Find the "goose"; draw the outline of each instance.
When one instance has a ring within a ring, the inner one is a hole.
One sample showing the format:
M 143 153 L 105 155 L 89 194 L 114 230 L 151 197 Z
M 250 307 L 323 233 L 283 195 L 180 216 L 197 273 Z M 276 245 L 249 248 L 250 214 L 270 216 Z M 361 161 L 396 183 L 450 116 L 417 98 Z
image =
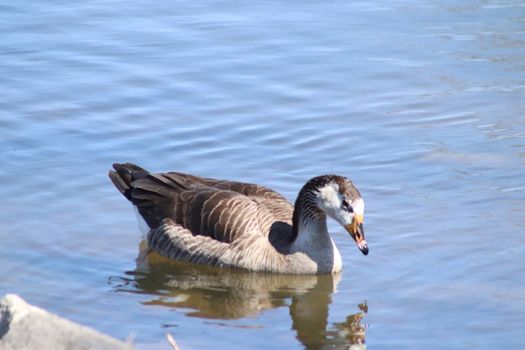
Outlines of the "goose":
M 342 268 L 342 258 L 327 229 L 327 217 L 334 219 L 346 229 L 364 255 L 369 252 L 363 228 L 364 202 L 358 190 L 348 178 L 336 175 L 324 175 L 311 178 L 300 190 L 294 206 L 281 194 L 260 185 L 202 177 L 178 172 L 152 173 L 132 163 L 115 164 L 109 173 L 109 177 L 118 190 L 130 201 L 138 212 L 138 217 L 145 225 L 146 240 L 150 250 L 170 259 L 205 265 L 272 273 L 304 275 L 338 273 Z

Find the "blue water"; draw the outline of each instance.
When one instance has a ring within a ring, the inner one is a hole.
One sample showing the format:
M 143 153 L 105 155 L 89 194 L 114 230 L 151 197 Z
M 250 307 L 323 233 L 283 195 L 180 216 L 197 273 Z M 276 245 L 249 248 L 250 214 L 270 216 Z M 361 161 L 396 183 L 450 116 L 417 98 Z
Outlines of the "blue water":
M 121 339 L 132 338 L 137 349 L 170 349 L 163 335 L 169 331 L 183 349 L 344 348 L 364 341 L 370 349 L 484 349 L 525 347 L 525 174 L 525 5 L 520 1 L 379 1 L 374 3 L 345 1 L 288 3 L 275 1 L 237 2 L 207 1 L 152 2 L 150 1 L 11 2 L 0 5 L 0 294 L 17 293 L 31 303 Z M 341 227 L 331 222 L 329 227 L 341 251 L 345 268 L 341 276 L 290 278 L 240 273 L 170 263 L 156 257 L 139 257 L 141 237 L 131 207 L 106 178 L 113 162 L 134 162 L 155 172 L 172 170 L 267 185 L 293 201 L 300 187 L 311 177 L 329 172 L 347 176 L 355 182 L 366 201 L 365 228 L 371 253 L 364 257 Z

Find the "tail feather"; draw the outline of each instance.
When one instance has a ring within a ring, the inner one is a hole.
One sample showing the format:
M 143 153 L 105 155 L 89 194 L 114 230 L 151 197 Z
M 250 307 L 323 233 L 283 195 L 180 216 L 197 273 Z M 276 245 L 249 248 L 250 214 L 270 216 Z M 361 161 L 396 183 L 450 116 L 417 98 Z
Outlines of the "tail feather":
M 114 171 L 109 171 L 109 177 L 118 190 L 137 208 L 139 213 L 146 222 L 150 228 L 158 227 L 162 219 L 172 216 L 173 206 L 173 200 L 177 195 L 178 190 L 174 182 L 168 181 L 157 174 L 153 174 L 138 166 L 130 163 L 126 163 L 120 164 L 113 164 Z
M 132 201 L 131 191 L 132 189 L 131 183 L 136 180 L 146 177 L 149 173 L 148 171 L 135 165 L 130 163 L 126 163 L 122 164 L 114 163 L 113 167 L 116 171 L 109 171 L 109 176 L 111 180 L 116 187 L 128 200 Z

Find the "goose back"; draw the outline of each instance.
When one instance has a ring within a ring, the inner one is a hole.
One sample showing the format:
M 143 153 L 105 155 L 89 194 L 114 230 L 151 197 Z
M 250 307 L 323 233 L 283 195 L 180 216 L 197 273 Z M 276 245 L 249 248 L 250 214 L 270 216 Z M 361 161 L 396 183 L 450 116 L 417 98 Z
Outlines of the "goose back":
M 276 246 L 282 246 L 281 242 L 289 242 L 292 236 L 292 226 L 293 206 L 280 194 L 260 185 L 201 177 L 177 172 L 161 173 L 151 173 L 133 164 L 114 164 L 115 171 L 110 173 L 110 177 L 115 185 L 136 207 L 150 228 L 154 229 L 160 226 L 166 217 L 195 236 L 207 236 L 219 242 L 232 243 L 246 235 L 257 235 L 265 237 Z

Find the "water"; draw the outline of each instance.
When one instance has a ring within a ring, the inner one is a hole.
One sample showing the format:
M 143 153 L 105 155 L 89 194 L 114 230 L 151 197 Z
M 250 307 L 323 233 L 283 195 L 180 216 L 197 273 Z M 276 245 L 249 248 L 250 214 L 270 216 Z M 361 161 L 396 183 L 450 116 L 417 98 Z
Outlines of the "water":
M 0 178 L 2 203 L 0 213 L 0 294 L 16 292 L 32 303 L 121 339 L 132 337 L 138 349 L 170 349 L 164 334 L 169 331 L 183 349 L 344 348 L 364 340 L 370 349 L 484 349 L 525 347 L 525 235 L 525 7 L 521 1 L 413 1 L 349 2 L 345 1 L 288 3 L 274 1 L 242 2 L 213 1 L 158 3 L 135 1 L 48 2 L 28 1 L 1 4 L 0 21 Z M 329 227 L 341 251 L 345 267 L 341 276 L 283 277 L 207 269 L 138 256 L 141 238 L 131 208 L 106 177 L 112 162 L 130 161 L 155 171 L 176 170 L 208 176 L 264 184 L 293 199 L 304 182 L 312 176 L 332 172 L 351 177 L 366 200 L 365 226 L 371 254 L 363 256 L 340 227 L 331 222 Z

